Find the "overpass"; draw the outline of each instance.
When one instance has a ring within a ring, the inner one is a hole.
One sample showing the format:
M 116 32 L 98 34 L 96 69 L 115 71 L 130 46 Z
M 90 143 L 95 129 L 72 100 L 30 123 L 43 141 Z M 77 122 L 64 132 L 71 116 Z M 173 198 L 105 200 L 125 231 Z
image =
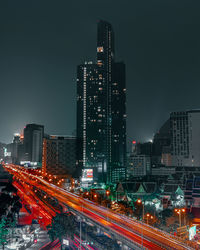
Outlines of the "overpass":
M 32 186 L 44 191 L 49 195 L 54 197 L 60 202 L 66 205 L 68 209 L 72 211 L 83 219 L 91 221 L 94 224 L 100 227 L 104 231 L 108 233 L 116 238 L 122 242 L 126 247 L 133 249 L 139 249 L 143 248 L 152 249 L 193 249 L 180 240 L 177 239 L 167 233 L 150 226 L 146 224 L 133 219 L 123 215 L 117 213 L 113 211 L 81 197 L 77 195 L 67 191 L 44 180 L 42 176 L 35 175 L 30 173 L 19 166 L 13 165 L 4 165 L 5 169 L 23 182 L 25 182 Z

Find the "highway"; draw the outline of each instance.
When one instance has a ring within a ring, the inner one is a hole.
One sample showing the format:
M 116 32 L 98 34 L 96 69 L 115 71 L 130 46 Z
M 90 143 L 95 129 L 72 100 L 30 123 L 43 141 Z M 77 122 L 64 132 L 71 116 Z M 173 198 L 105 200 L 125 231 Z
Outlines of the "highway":
M 182 242 L 174 238 L 168 234 L 150 226 L 146 224 L 133 219 L 123 215 L 121 215 L 111 210 L 101 206 L 97 204 L 65 190 L 46 181 L 40 176 L 34 175 L 26 171 L 22 168 L 15 165 L 4 165 L 5 169 L 23 182 L 23 181 L 27 183 L 32 186 L 44 191 L 48 194 L 54 197 L 59 201 L 67 205 L 75 210 L 80 212 L 87 218 L 96 222 L 103 227 L 109 228 L 111 232 L 119 235 L 129 241 L 135 242 L 138 246 L 143 247 L 149 249 L 193 249 Z

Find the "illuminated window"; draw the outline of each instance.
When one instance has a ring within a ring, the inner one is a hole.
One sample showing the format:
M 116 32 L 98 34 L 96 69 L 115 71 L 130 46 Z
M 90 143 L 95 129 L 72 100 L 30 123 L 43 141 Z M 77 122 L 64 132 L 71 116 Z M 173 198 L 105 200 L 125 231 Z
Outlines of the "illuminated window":
M 103 47 L 97 47 L 97 52 L 103 52 L 104 51 Z
M 98 60 L 97 63 L 99 66 L 103 66 L 101 65 L 103 64 L 101 60 Z

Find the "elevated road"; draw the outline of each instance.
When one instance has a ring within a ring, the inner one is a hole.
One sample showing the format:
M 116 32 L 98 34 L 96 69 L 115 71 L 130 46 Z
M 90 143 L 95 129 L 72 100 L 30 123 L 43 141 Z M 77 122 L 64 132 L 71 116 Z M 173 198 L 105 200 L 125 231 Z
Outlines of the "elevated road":
M 117 234 L 121 237 L 125 239 L 129 246 L 135 243 L 135 248 L 160 249 L 193 249 L 182 242 L 174 238 L 169 234 L 157 229 L 150 226 L 146 224 L 130 218 L 126 216 L 121 215 L 97 204 L 65 190 L 50 183 L 44 180 L 41 176 L 33 175 L 17 166 L 13 165 L 6 165 L 5 168 L 12 174 L 17 178 L 39 189 L 44 191 L 48 194 L 56 198 L 58 201 L 63 203 L 75 210 L 91 220 L 97 223 L 102 227 L 107 228 L 116 235 Z

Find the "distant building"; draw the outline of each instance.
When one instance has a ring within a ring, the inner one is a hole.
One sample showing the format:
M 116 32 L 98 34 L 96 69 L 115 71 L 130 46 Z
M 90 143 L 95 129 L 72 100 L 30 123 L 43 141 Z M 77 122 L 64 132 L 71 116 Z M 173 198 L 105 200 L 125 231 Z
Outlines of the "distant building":
M 146 142 L 140 143 L 142 142 L 137 142 L 135 145 L 135 149 L 134 154 L 139 155 L 145 155 L 152 156 L 153 150 L 153 146 L 152 142 Z
M 48 173 L 54 175 L 68 176 L 72 176 L 76 170 L 76 137 L 70 136 L 56 136 L 52 135 L 43 139 L 43 159 L 42 168 L 45 173 Z
M 11 151 L 12 149 L 12 144 L 10 144 L 12 143 L 8 144 L 3 148 L 4 150 L 4 154 L 3 161 L 8 164 L 12 163 Z
M 143 176 L 150 175 L 151 171 L 151 160 L 150 156 L 146 155 L 130 155 L 129 159 L 128 157 L 127 175 L 127 179 L 132 178 L 130 177 Z
M 17 152 L 17 157 L 16 164 L 21 164 L 19 163 L 25 161 L 25 149 L 23 141 L 19 144 L 18 143 Z
M 166 147 L 169 147 L 171 143 L 170 125 L 170 119 L 168 119 L 162 126 L 159 130 L 154 136 L 153 141 L 153 154 L 156 156 L 161 156 L 164 151 L 165 151 Z
M 21 143 L 20 134 L 16 133 L 15 135 L 14 133 L 13 143 L 12 156 L 16 158 L 17 158 L 17 148 L 20 143 Z
M 171 167 L 167 166 L 159 166 L 161 167 L 156 167 L 151 169 L 151 175 L 154 176 L 168 176 L 172 174 L 175 174 L 176 172 L 176 171 L 175 167 L 169 166 Z
M 172 112 L 170 116 L 171 139 L 171 147 L 172 161 L 172 165 L 177 166 L 200 166 L 200 110 L 189 110 L 191 111 L 176 112 Z
M 24 154 L 25 152 L 24 160 L 32 162 L 35 162 L 42 163 L 42 152 L 43 142 L 44 130 L 44 126 L 35 124 L 28 124 L 24 129 Z
M 162 164 L 166 166 L 172 166 L 172 160 L 171 151 L 171 147 L 169 146 L 164 146 L 162 150 L 161 161 Z
M 14 134 L 13 142 L 10 144 L 10 148 L 11 152 L 12 163 L 16 163 L 14 164 L 18 163 L 18 147 L 21 143 L 20 134 L 16 133 L 17 134 Z
M 154 136 L 153 140 L 152 159 L 152 167 L 160 167 L 161 164 L 167 166 L 171 166 L 171 151 L 170 146 L 171 142 L 170 125 L 170 119 L 168 119 L 162 126 L 159 130 Z

